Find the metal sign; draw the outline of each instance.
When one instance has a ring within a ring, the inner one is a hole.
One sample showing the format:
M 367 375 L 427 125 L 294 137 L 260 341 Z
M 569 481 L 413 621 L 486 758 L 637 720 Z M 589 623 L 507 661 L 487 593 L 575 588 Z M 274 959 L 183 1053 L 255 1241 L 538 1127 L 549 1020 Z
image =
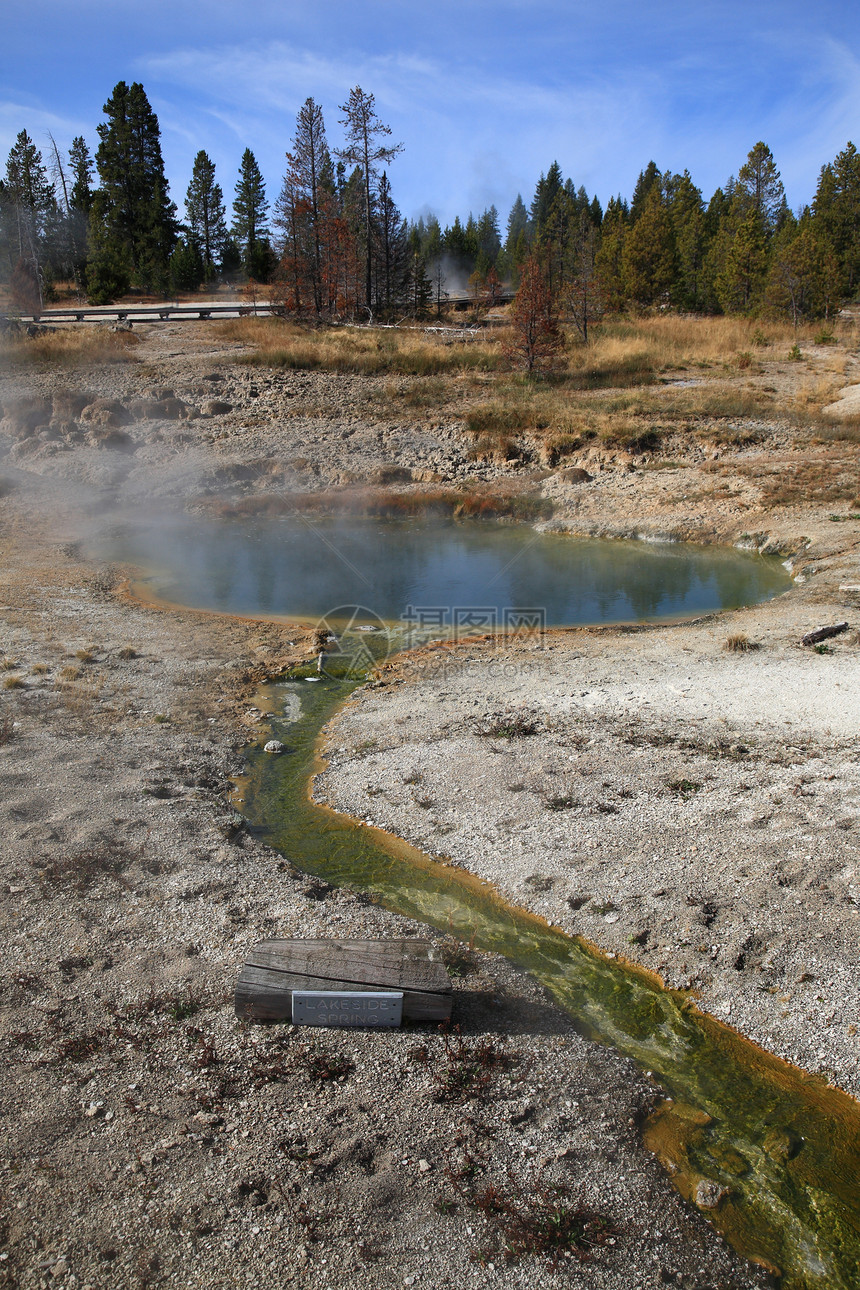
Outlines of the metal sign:
M 403 992 L 293 990 L 292 995 L 292 1023 L 302 1025 L 337 1027 L 397 1027 L 401 1025 Z

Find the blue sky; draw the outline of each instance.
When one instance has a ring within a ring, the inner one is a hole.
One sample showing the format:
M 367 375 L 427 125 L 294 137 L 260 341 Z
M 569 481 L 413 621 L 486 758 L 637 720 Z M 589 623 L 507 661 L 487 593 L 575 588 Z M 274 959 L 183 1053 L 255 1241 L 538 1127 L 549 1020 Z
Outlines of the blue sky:
M 167 175 L 180 212 L 196 150 L 208 151 L 229 204 L 244 147 L 252 147 L 274 199 L 299 107 L 309 94 L 323 106 L 330 144 L 340 143 L 339 109 L 354 84 L 376 95 L 377 111 L 406 149 L 390 168 L 394 197 L 410 219 L 431 208 L 444 223 L 495 203 L 504 222 L 518 190 L 529 203 L 539 174 L 558 159 L 564 174 L 604 201 L 615 192 L 630 196 L 638 173 L 652 157 L 662 169 L 688 170 L 707 198 L 741 163 L 759 138 L 771 146 L 792 208 L 812 199 L 820 167 L 852 139 L 860 146 L 860 7 L 855 0 L 649 0 L 588 3 L 571 0 L 439 0 L 418 5 L 405 0 L 206 0 L 1 0 L 0 153 L 4 161 L 19 129 L 26 128 L 44 149 L 50 130 L 63 150 L 81 133 L 95 149 L 103 105 L 118 80 L 141 81 L 160 120 Z

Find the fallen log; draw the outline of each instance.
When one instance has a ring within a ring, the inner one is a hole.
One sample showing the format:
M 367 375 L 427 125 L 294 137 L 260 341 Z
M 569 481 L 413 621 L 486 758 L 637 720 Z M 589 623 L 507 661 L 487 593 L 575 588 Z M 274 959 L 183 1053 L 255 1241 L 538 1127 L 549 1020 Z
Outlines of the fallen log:
M 821 627 L 804 635 L 801 642 L 804 646 L 813 645 L 822 641 L 840 634 L 848 630 L 849 626 L 848 622 L 843 622 L 838 624 Z

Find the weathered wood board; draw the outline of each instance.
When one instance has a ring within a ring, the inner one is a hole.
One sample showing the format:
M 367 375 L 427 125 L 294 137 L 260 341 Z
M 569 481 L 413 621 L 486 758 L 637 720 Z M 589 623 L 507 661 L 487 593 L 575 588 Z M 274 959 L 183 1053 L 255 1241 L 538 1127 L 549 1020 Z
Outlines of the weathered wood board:
M 452 1006 L 452 987 L 447 970 L 428 941 L 414 939 L 357 940 L 287 939 L 262 942 L 249 951 L 235 990 L 235 1012 L 240 1019 L 263 1021 L 289 1020 L 292 1013 L 292 990 L 397 991 L 403 992 L 403 1019 L 426 1021 L 444 1021 L 450 1018 Z

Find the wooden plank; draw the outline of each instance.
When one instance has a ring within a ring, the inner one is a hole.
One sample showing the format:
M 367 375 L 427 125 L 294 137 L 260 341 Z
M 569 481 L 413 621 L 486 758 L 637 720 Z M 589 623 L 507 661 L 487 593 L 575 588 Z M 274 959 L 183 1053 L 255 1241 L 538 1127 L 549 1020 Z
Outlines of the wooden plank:
M 349 940 L 296 939 L 267 941 L 255 946 L 246 957 L 246 964 L 289 973 L 391 989 L 451 992 L 451 983 L 444 965 L 436 956 L 429 942 L 410 939 L 353 941 Z
M 437 959 L 429 942 L 413 939 L 360 940 L 300 939 L 266 941 L 252 948 L 247 957 L 236 987 L 235 1001 L 236 1013 L 240 1018 L 262 1020 L 284 1020 L 290 1017 L 292 990 L 297 989 L 352 991 L 395 990 L 403 992 L 403 1016 L 409 1020 L 442 1021 L 450 1018 L 452 1005 L 452 986 L 443 963 Z
M 263 1021 L 290 1020 L 292 1008 L 292 991 L 313 989 L 363 992 L 367 989 L 366 985 L 274 971 L 246 964 L 240 973 L 235 992 L 235 1012 L 240 1019 Z M 417 1021 L 444 1021 L 450 1019 L 452 1007 L 452 994 L 403 990 L 403 1018 Z

